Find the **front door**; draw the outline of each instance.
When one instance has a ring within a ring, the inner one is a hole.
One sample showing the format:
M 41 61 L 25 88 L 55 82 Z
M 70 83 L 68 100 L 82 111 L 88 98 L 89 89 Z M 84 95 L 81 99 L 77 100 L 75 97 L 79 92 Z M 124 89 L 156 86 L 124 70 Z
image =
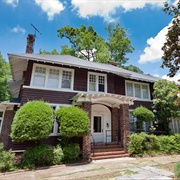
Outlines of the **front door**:
M 93 126 L 92 130 L 92 134 L 95 141 L 96 142 L 104 142 L 104 127 L 103 129 L 104 125 L 103 116 L 101 115 L 93 115 L 92 128 Z

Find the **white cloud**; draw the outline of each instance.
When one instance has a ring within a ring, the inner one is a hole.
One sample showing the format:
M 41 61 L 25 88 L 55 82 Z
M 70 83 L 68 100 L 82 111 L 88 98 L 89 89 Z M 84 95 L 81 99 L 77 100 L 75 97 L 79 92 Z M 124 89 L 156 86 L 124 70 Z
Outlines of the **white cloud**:
M 170 78 L 170 77 L 166 75 L 162 76 L 162 78 L 170 81 L 174 81 L 179 84 L 179 81 L 177 80 L 180 80 L 180 73 L 177 73 L 174 77 Z
M 62 3 L 58 0 L 35 0 L 35 3 L 39 6 L 40 6 L 42 10 L 46 13 L 47 13 L 48 19 L 49 20 L 53 20 L 55 14 L 60 14 L 60 12 L 64 10 L 64 7 Z
M 133 9 L 142 8 L 143 8 L 148 4 L 155 6 L 160 6 L 162 7 L 164 1 L 166 0 L 90 0 L 71 0 L 71 2 L 74 7 L 73 11 L 74 10 L 77 10 L 80 16 L 84 18 L 87 18 L 91 16 L 100 16 L 104 18 L 107 21 L 111 20 L 112 22 L 112 18 L 111 15 L 112 15 L 116 12 L 117 8 L 121 8 L 120 7 L 124 9 L 124 11 L 129 11 Z
M 144 53 L 140 55 L 140 58 L 138 62 L 141 64 L 143 64 L 149 62 L 155 62 L 160 60 L 163 54 L 163 53 L 162 49 L 161 49 L 166 39 L 166 35 L 168 31 L 168 27 L 171 26 L 171 22 L 169 25 L 165 27 L 154 37 L 152 37 L 147 40 L 147 44 L 148 46 L 144 49 Z
M 19 1 L 20 0 L 4 0 L 7 4 L 12 5 L 14 7 L 16 7 L 18 5 Z
M 18 33 L 23 33 L 23 35 L 26 31 L 26 30 L 18 25 L 17 26 L 12 28 L 11 31 L 11 32 Z

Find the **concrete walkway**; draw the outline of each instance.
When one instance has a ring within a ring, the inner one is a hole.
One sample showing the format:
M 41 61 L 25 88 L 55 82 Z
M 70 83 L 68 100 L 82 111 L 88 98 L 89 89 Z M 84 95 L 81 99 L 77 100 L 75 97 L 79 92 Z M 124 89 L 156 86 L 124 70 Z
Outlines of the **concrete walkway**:
M 0 180 L 57 180 L 77 180 L 75 179 L 82 180 L 110 180 L 141 179 L 145 180 L 156 179 L 166 180 L 167 179 L 174 179 L 174 173 L 160 168 L 164 165 L 175 163 L 180 161 L 180 155 L 173 155 L 171 156 L 163 156 L 143 158 L 121 158 L 104 160 L 100 160 L 94 161 L 90 163 L 81 164 L 61 165 L 54 166 L 35 169 L 37 170 L 27 171 L 23 170 L 5 173 L 6 174 L 0 173 Z

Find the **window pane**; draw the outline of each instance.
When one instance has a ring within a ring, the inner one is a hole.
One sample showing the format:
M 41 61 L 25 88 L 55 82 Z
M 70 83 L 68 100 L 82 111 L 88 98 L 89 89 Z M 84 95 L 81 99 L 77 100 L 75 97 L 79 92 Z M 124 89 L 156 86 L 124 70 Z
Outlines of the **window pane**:
M 141 98 L 141 89 L 139 84 L 134 84 L 135 92 L 135 97 L 140 98 Z
M 3 112 L 0 112 L 0 119 L 3 115 Z
M 96 75 L 94 75 L 90 74 L 89 79 L 89 91 L 96 91 Z
M 148 86 L 146 85 L 142 85 L 143 99 L 149 99 L 149 95 Z
M 53 88 L 58 88 L 59 84 L 59 70 L 55 69 L 50 69 L 49 74 L 48 81 L 48 85 L 46 86 Z
M 69 88 L 70 90 L 71 86 L 71 79 L 72 75 L 71 71 L 63 71 L 62 76 L 62 82 L 61 87 L 64 88 Z
M 104 92 L 105 90 L 105 77 L 103 76 L 99 76 L 99 85 L 98 83 L 99 92 Z
M 94 132 L 101 132 L 101 117 L 99 116 L 94 116 Z
M 132 83 L 126 83 L 126 88 L 127 96 L 133 96 L 133 87 Z
M 33 85 L 36 86 L 41 86 L 41 87 L 45 86 L 45 80 L 46 72 L 46 68 L 40 67 L 36 67 L 34 75 Z

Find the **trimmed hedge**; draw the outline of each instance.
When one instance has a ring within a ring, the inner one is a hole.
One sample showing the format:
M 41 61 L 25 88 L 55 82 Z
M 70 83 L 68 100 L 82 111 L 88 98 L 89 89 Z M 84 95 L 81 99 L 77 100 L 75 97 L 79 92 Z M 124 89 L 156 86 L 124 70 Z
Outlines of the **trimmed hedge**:
M 26 149 L 22 156 L 22 160 L 20 166 L 21 164 L 22 168 L 34 168 L 40 166 L 47 166 L 51 165 L 60 164 L 61 163 L 64 156 L 62 149 L 60 146 L 54 147 L 55 146 L 45 145 L 37 145 L 37 146 Z
M 34 100 L 36 101 L 31 101 L 25 104 L 16 112 L 11 128 L 11 133 L 10 135 L 13 141 L 18 142 L 30 141 L 34 141 L 39 142 L 40 140 L 48 138 L 51 132 L 53 124 L 53 111 L 51 107 L 46 103 L 42 101 L 38 101 Z
M 86 112 L 82 109 L 78 107 L 72 106 L 66 106 L 68 107 L 64 107 L 60 108 L 55 112 L 56 118 L 60 125 L 60 131 L 62 135 L 69 138 L 75 136 L 83 136 L 87 135 L 90 129 L 90 121 L 88 116 Z
M 176 134 L 169 136 L 164 135 L 158 136 L 153 135 L 151 134 L 149 135 L 145 133 L 134 133 L 130 135 L 130 140 L 128 144 L 128 151 L 133 157 L 133 155 L 137 155 L 141 156 L 147 154 L 151 155 L 162 154 L 176 154 L 180 153 L 180 134 Z

